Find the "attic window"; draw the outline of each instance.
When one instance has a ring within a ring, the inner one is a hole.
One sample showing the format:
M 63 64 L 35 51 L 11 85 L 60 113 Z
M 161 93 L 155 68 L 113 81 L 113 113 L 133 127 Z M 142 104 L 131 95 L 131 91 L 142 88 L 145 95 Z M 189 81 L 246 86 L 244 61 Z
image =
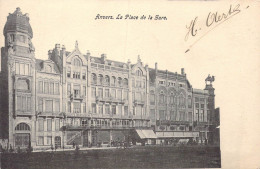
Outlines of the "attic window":
M 52 72 L 52 68 L 51 65 L 46 65 L 45 71 L 48 72 Z

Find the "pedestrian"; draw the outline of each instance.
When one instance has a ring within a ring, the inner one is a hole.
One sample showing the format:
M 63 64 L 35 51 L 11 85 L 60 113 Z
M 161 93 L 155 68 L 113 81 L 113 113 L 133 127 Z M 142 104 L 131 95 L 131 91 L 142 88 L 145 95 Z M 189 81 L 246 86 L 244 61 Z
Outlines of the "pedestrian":
M 73 140 L 73 148 L 75 148 L 75 142 Z

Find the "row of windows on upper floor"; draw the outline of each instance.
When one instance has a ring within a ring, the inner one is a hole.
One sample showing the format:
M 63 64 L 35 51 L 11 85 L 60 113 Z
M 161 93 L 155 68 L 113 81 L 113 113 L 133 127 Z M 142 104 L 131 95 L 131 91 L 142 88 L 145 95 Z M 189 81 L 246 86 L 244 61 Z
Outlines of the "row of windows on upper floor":
M 38 91 L 39 93 L 50 94 L 56 95 L 60 94 L 60 91 L 59 82 L 55 82 L 43 81 L 38 81 Z
M 127 78 L 123 78 L 119 77 L 117 78 L 114 76 L 111 77 L 111 79 L 108 75 L 102 76 L 104 75 L 100 74 L 98 76 L 94 73 L 92 73 L 91 76 L 91 84 L 96 85 L 114 86 L 124 87 L 128 87 L 128 80 Z
M 15 74 L 22 75 L 28 75 L 26 76 L 30 75 L 30 70 L 29 65 L 31 64 L 27 63 L 19 62 L 15 62 Z
M 173 111 L 169 111 L 169 115 L 168 113 L 167 115 L 165 110 L 159 110 L 159 120 L 164 120 L 181 121 L 187 121 L 192 122 L 192 112 L 188 112 L 186 115 L 186 113 L 181 111 L 179 112 Z M 208 119 L 207 114 L 208 113 L 203 110 L 199 111 L 201 112 L 197 111 L 194 115 L 194 121 L 203 122 L 207 122 Z M 150 109 L 150 114 L 151 120 L 155 120 L 155 109 Z
M 168 82 L 167 86 L 170 87 L 176 86 L 176 83 L 172 82 Z M 162 80 L 158 81 L 158 84 L 161 85 L 165 86 L 166 85 L 166 81 L 163 81 Z M 185 87 L 185 84 L 181 84 L 180 82 L 179 87 Z
M 9 37 L 8 41 L 11 42 L 15 42 L 20 41 L 18 42 L 26 43 L 27 42 L 26 39 L 27 39 L 25 35 L 13 34 L 9 34 L 8 39 Z M 31 41 L 29 39 L 28 37 L 28 41 Z

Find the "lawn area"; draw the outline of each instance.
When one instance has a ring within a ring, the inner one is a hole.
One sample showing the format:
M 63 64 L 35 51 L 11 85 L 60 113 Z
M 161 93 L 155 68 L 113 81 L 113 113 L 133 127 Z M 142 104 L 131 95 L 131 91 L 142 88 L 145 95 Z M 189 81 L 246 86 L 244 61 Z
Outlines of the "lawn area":
M 44 169 L 55 168 L 71 168 L 75 169 L 80 168 L 146 168 L 221 168 L 220 150 L 219 147 L 206 147 L 202 146 L 186 147 L 157 146 L 146 146 L 144 147 L 136 147 L 125 149 L 115 149 L 93 150 L 83 150 L 76 153 L 75 151 L 57 152 L 37 152 L 30 154 L 25 153 L 19 154 L 2 154 L 1 160 L 3 169 L 7 168 L 14 169 L 27 169 L 31 168 L 35 169 L 40 168 Z

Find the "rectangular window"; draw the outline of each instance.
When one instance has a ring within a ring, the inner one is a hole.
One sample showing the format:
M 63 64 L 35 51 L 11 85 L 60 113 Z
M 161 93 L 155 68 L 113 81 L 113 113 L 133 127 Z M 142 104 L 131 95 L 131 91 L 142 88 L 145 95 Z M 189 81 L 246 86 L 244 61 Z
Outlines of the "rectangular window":
M 85 71 L 82 75 L 82 79 L 85 80 L 86 80 L 86 75 Z
M 71 76 L 71 68 L 69 66 L 67 72 L 67 77 L 70 78 Z
M 43 99 L 40 98 L 38 104 L 38 110 L 39 112 L 43 112 Z
M 180 121 L 186 121 L 185 116 L 185 112 L 180 112 Z
M 174 121 L 176 121 L 176 113 L 174 111 L 170 111 L 170 119 Z
M 71 112 L 71 102 L 68 102 L 67 106 L 68 104 L 67 108 L 67 111 L 70 112 Z
M 106 114 L 110 114 L 110 105 L 109 104 L 105 104 L 105 112 Z
M 96 104 L 94 103 L 92 103 L 92 113 L 95 114 L 96 114 Z
M 55 83 L 55 94 L 59 94 L 59 83 Z
M 29 75 L 29 64 L 25 64 L 25 75 Z
M 103 104 L 99 104 L 98 107 L 99 105 L 99 114 L 103 114 Z
M 67 87 L 67 93 L 69 97 L 71 94 L 71 84 L 68 84 Z
M 200 121 L 203 122 L 204 120 L 204 110 L 200 110 Z
M 31 97 L 27 97 L 27 111 L 31 111 Z
M 112 88 L 111 93 L 112 98 L 116 98 L 116 91 L 117 90 L 113 89 Z
M 15 69 L 16 73 L 16 74 L 20 74 L 20 66 L 18 62 L 15 63 L 15 67 L 16 71 Z
M 155 104 L 155 95 L 154 94 L 150 94 L 150 104 L 153 105 Z
M 132 92 L 132 99 L 134 102 L 135 98 L 135 92 Z
M 25 74 L 25 66 L 24 68 L 25 65 L 24 64 L 20 64 L 20 74 L 23 75 Z
M 44 120 L 42 119 L 38 119 L 38 130 L 40 131 L 44 131 Z
M 109 89 L 105 89 L 105 98 L 109 98 Z
M 139 115 L 139 117 L 142 113 L 142 107 L 140 106 L 136 106 L 136 115 Z
M 86 96 L 86 86 L 83 86 L 83 96 Z
M 60 112 L 60 104 L 59 100 L 56 100 L 55 103 L 55 112 L 58 112 L 56 113 Z
M 99 98 L 103 98 L 103 89 L 102 88 L 98 88 L 98 94 Z
M 45 111 L 48 112 L 53 112 L 53 101 L 51 100 L 46 100 L 45 103 Z
M 196 108 L 199 108 L 199 103 L 196 103 Z
M 81 107 L 79 106 L 81 106 L 80 102 L 74 102 L 73 105 L 73 113 L 81 113 Z
M 199 102 L 199 98 L 197 97 L 195 97 L 195 102 Z
M 26 111 L 27 105 L 26 101 L 26 97 L 24 96 L 22 96 L 22 111 Z
M 204 109 L 204 106 L 206 105 L 202 104 L 201 105 L 201 109 Z
M 52 143 L 52 137 L 51 136 L 47 136 L 47 145 L 51 145 Z
M 165 114 L 165 110 L 159 110 L 159 119 L 162 120 L 166 120 Z
M 150 109 L 150 118 L 152 122 L 155 122 L 156 118 L 155 117 L 155 109 Z
M 38 90 L 39 93 L 43 93 L 43 83 L 44 82 L 40 81 L 37 83 L 39 84 L 38 87 L 39 87 Z
M 47 119 L 47 131 L 52 131 L 52 119 Z
M 96 88 L 94 87 L 93 86 L 91 92 L 92 98 L 95 98 L 96 96 Z
M 118 114 L 121 115 L 122 115 L 122 105 L 118 105 Z
M 196 109 L 196 114 L 195 121 L 199 121 L 199 109 Z
M 60 129 L 60 119 L 56 119 L 55 122 L 55 131 L 59 131 Z
M 191 122 L 192 122 L 192 112 L 189 112 L 188 115 L 188 121 Z
M 112 114 L 114 114 L 115 116 L 116 112 L 116 105 L 112 105 Z
M 22 110 L 22 97 L 21 96 L 17 96 L 17 110 L 20 111 Z
M 124 115 L 127 116 L 128 114 L 128 106 L 124 106 Z
M 83 103 L 83 113 L 86 113 L 86 103 Z
M 124 99 L 127 100 L 128 100 L 128 91 L 124 91 Z
M 121 100 L 122 100 L 122 90 L 118 90 L 117 93 L 117 98 Z
M 47 94 L 49 93 L 49 83 L 48 82 L 44 82 L 44 93 Z
M 39 136 L 38 139 L 38 145 L 44 145 L 44 137 L 43 136 Z
M 136 94 L 136 99 L 137 101 L 141 101 L 141 94 L 142 93 L 138 92 Z
M 52 81 L 50 84 L 50 94 L 54 94 L 54 83 Z

